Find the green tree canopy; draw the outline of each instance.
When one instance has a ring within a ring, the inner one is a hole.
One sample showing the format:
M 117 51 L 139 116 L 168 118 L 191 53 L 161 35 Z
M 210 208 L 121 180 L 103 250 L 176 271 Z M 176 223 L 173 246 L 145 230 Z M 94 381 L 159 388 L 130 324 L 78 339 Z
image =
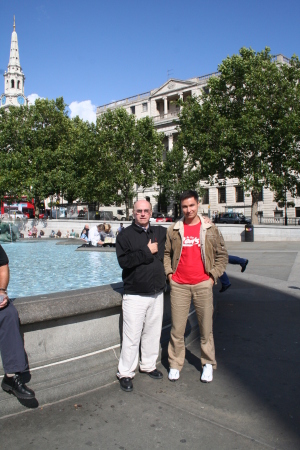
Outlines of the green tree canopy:
M 118 203 L 125 203 L 127 220 L 129 213 L 129 202 L 134 196 L 134 184 L 149 187 L 155 183 L 161 162 L 163 150 L 162 135 L 155 130 L 152 120 L 148 117 L 136 121 L 135 115 L 129 115 L 124 109 L 120 108 L 113 111 L 109 110 L 98 118 L 97 122 L 98 144 L 102 154 L 103 170 L 103 177 L 110 181 L 107 186 L 108 191 L 111 191 L 114 199 Z
M 219 67 L 220 76 L 211 78 L 208 83 L 208 90 L 199 98 L 192 98 L 184 104 L 180 116 L 181 142 L 185 149 L 189 164 L 197 170 L 199 180 L 207 180 L 211 183 L 218 182 L 218 172 L 225 178 L 239 178 L 241 185 L 252 192 L 252 223 L 257 223 L 256 213 L 259 192 L 263 186 L 272 188 L 280 197 L 286 188 L 294 195 L 299 187 L 300 163 L 299 153 L 300 131 L 300 63 L 298 57 L 291 57 L 289 64 L 279 63 L 270 53 L 269 47 L 260 53 L 250 49 L 242 48 L 238 55 L 226 58 Z

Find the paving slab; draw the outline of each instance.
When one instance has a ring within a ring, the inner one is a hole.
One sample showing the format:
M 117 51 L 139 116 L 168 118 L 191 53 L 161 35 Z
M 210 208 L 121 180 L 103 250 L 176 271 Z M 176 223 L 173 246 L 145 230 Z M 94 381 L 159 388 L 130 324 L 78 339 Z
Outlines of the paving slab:
M 186 359 L 179 381 L 173 384 L 167 380 L 167 364 L 165 360 L 157 366 L 164 372 L 164 379 L 159 381 L 151 379 L 147 375 L 136 373 L 133 393 L 123 393 L 117 381 L 101 388 L 89 390 L 88 376 L 82 367 L 81 391 L 78 395 L 50 404 L 38 404 L 20 412 L 0 419 L 2 449 L 82 449 L 86 448 L 131 450 L 140 449 L 203 449 L 207 450 L 224 449 L 274 449 L 295 450 L 300 448 L 300 390 L 299 375 L 300 371 L 299 330 L 300 308 L 300 278 L 296 277 L 300 248 L 298 243 L 284 245 L 260 243 L 244 243 L 228 245 L 229 252 L 250 259 L 245 273 L 241 273 L 238 266 L 228 265 L 228 272 L 233 286 L 221 295 L 215 287 L 217 305 L 214 324 L 214 332 L 218 365 L 212 383 L 204 384 L 200 382 L 201 368 L 199 342 L 198 338 L 187 346 Z M 282 277 L 276 276 L 278 261 L 282 261 Z M 66 374 L 66 384 L 72 383 L 72 374 Z M 34 371 L 30 387 L 35 389 Z M 259 273 L 256 266 L 261 262 Z

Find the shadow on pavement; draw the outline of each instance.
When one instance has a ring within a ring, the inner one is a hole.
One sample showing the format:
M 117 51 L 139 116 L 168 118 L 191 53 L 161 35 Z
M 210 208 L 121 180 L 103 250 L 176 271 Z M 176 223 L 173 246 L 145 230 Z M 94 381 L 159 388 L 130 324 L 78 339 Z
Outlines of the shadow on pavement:
M 261 287 L 249 282 L 242 282 L 231 276 L 232 282 L 232 288 L 223 294 L 216 294 L 218 304 L 214 325 L 214 334 L 218 366 L 221 371 L 225 371 L 226 382 L 230 386 L 237 385 L 237 394 L 239 389 L 238 385 L 242 384 L 252 398 L 249 398 L 249 404 L 253 403 L 253 415 L 263 412 L 279 420 L 294 433 L 300 437 L 300 385 L 299 381 L 300 367 L 300 338 L 299 334 L 300 316 L 300 299 L 292 295 L 286 294 L 274 289 Z M 196 357 L 187 350 L 187 360 L 200 371 L 200 367 Z

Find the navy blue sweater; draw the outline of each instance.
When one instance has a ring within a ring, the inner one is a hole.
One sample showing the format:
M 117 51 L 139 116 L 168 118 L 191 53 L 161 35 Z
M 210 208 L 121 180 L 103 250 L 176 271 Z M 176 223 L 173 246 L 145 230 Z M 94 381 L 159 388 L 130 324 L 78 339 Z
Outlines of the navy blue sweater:
M 124 286 L 124 294 L 153 294 L 161 292 L 164 288 L 166 279 L 165 278 L 163 263 L 164 252 L 166 233 L 166 229 L 161 226 L 150 226 L 146 232 L 134 223 L 128 227 L 117 236 L 116 245 L 116 251 L 119 264 L 123 270 L 122 275 Z M 147 246 L 150 239 L 153 242 L 158 242 L 158 253 L 152 254 Z

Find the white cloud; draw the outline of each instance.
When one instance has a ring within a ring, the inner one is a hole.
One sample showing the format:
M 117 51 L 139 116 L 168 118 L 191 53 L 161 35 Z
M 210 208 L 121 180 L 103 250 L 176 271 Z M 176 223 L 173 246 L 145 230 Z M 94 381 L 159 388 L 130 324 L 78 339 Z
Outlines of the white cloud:
M 85 101 L 79 102 L 75 101 L 73 102 L 69 105 L 70 113 L 70 117 L 72 118 L 78 116 L 83 120 L 96 123 L 96 106 L 91 103 L 91 100 L 87 100 Z
M 34 104 L 36 99 L 41 98 L 43 98 L 38 95 L 39 94 L 34 93 L 29 95 L 28 94 L 28 98 L 27 96 L 29 103 L 29 105 L 33 105 Z

